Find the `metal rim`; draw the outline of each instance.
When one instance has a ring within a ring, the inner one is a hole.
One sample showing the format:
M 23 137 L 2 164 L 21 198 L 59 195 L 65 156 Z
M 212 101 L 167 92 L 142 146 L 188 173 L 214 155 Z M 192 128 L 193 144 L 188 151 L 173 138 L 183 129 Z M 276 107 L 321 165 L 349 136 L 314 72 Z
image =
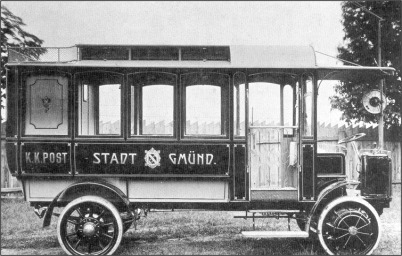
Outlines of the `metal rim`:
M 330 255 L 337 254 L 344 254 L 348 255 L 353 254 L 370 254 L 377 248 L 381 235 L 381 228 L 380 219 L 374 208 L 367 202 L 359 198 L 343 197 L 335 200 L 326 206 L 319 219 L 318 226 L 318 234 L 320 242 L 324 250 Z
M 71 255 L 82 255 L 86 254 L 101 255 L 108 255 L 113 254 L 118 247 L 121 241 L 123 233 L 123 225 L 118 211 L 112 204 L 103 198 L 92 196 L 84 196 L 73 201 L 67 205 L 61 214 L 58 221 L 57 230 L 58 239 L 61 246 L 65 252 Z

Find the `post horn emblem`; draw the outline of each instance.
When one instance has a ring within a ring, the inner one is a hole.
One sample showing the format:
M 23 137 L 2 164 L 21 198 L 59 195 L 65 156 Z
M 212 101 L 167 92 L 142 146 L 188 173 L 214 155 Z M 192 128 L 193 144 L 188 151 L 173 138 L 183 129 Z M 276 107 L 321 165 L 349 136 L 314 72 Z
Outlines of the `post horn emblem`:
M 51 99 L 47 96 L 46 96 L 40 100 L 42 100 L 43 107 L 45 108 L 45 113 L 47 113 L 49 111 L 51 103 Z
M 149 149 L 151 150 L 145 150 L 145 154 L 146 153 L 144 158 L 145 160 L 145 166 L 147 166 L 153 169 L 160 165 L 160 161 L 161 159 L 160 154 L 160 150 L 156 150 L 153 148 Z

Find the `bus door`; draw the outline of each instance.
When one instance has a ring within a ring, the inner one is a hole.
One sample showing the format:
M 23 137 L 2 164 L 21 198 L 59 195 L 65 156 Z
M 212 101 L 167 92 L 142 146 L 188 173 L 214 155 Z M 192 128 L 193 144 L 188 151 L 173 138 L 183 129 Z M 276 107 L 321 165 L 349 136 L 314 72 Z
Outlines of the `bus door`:
M 272 200 L 283 199 L 296 200 L 298 194 L 297 190 L 298 186 L 298 130 L 295 125 L 296 121 L 296 85 L 295 76 L 278 73 L 264 73 L 249 76 L 248 91 L 248 121 L 249 125 L 247 142 L 248 146 L 248 163 L 250 179 L 250 200 Z

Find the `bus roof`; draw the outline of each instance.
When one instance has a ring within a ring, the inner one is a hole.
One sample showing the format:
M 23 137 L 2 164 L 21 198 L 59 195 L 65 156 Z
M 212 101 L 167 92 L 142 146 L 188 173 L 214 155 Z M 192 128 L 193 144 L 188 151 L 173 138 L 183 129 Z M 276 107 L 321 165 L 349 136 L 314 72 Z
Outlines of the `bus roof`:
M 46 50 L 46 55 L 52 52 L 54 56 L 59 56 L 59 59 L 51 61 L 47 60 L 35 60 L 24 58 L 17 56 L 19 53 L 16 48 L 9 48 L 9 66 L 19 65 L 26 66 L 89 67 L 111 67 L 134 68 L 224 68 L 232 69 L 233 68 L 246 69 L 264 69 L 301 70 L 318 70 L 321 77 L 331 77 L 331 79 L 340 79 L 345 73 L 356 72 L 371 72 L 378 73 L 379 76 L 392 74 L 396 69 L 388 67 L 337 66 L 317 66 L 316 53 L 312 46 L 284 46 L 242 45 L 221 46 L 185 45 L 108 45 L 79 44 L 68 48 L 41 48 Z M 144 49 L 148 48 L 171 49 L 185 49 L 190 48 L 195 49 L 220 48 L 227 51 L 219 51 L 229 54 L 227 60 L 207 60 L 203 59 L 195 60 L 185 60 L 181 59 L 173 60 L 132 60 L 130 56 L 123 60 L 83 59 L 79 52 L 86 50 L 98 51 L 104 49 L 126 49 L 131 55 L 131 50 Z M 72 51 L 71 58 L 67 61 L 60 60 L 60 55 L 67 50 Z M 57 50 L 57 54 L 53 53 Z

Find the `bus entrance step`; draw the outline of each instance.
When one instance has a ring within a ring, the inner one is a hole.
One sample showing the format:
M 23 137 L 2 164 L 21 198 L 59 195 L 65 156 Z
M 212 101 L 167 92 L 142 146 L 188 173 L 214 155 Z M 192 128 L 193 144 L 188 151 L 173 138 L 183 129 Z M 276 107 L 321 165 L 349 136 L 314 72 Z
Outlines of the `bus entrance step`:
M 247 212 L 254 213 L 284 213 L 288 214 L 295 213 L 300 213 L 300 210 L 282 210 L 275 209 L 271 210 L 250 210 Z
M 251 238 L 308 238 L 309 236 L 308 232 L 302 231 L 243 231 L 242 234 L 243 236 Z

